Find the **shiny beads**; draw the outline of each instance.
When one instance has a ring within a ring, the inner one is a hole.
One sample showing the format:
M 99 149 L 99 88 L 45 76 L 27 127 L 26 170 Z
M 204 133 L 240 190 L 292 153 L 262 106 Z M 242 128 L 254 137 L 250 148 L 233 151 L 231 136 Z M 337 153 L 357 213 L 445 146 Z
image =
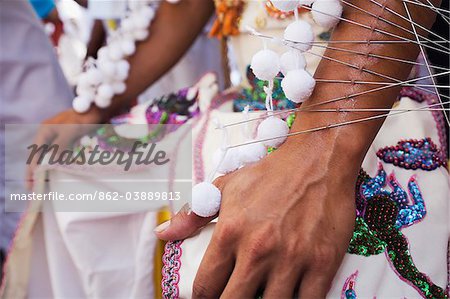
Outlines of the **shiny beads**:
M 345 293 L 346 299 L 354 299 L 358 298 L 356 296 L 356 292 L 352 289 L 348 289 Z
M 371 231 L 366 223 L 363 218 L 357 216 L 356 220 L 355 227 L 352 238 L 349 245 L 347 252 L 351 254 L 355 254 L 368 257 L 368 256 L 375 255 L 382 253 L 385 251 L 387 244 L 383 241 L 378 238 L 375 232 Z
M 445 158 L 445 154 L 440 151 L 430 138 L 417 140 L 413 139 L 400 141 L 397 145 L 383 148 L 377 151 L 377 156 L 385 162 L 390 163 L 402 168 L 415 170 L 420 169 L 430 171 L 435 169 L 441 166 L 445 167 L 447 163 Z
M 426 298 L 448 298 L 443 289 L 436 285 L 424 274 L 418 270 L 410 254 L 408 241 L 400 230 L 405 226 L 410 225 L 422 219 L 426 213 L 424 202 L 414 176 L 410 178 L 408 186 L 413 202 L 410 206 L 407 194 L 401 187 L 392 173 L 386 181 L 386 174 L 381 165 L 375 178 L 369 176 L 361 169 L 357 182 L 356 191 L 356 199 L 357 215 L 355 229 L 348 251 L 349 253 L 368 256 L 386 251 L 390 262 L 400 276 L 413 286 Z M 388 192 L 385 188 L 388 183 L 392 191 Z

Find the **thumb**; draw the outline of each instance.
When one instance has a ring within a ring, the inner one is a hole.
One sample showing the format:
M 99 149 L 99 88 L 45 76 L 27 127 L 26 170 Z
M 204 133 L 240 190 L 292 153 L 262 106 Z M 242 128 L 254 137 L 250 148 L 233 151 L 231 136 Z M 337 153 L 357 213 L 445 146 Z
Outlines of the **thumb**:
M 171 219 L 161 224 L 154 229 L 154 231 L 158 238 L 164 240 L 180 240 L 185 239 L 189 237 L 195 233 L 201 228 L 207 224 L 217 216 L 206 217 L 201 217 L 192 212 L 189 206 L 189 204 L 185 204 L 181 210 Z

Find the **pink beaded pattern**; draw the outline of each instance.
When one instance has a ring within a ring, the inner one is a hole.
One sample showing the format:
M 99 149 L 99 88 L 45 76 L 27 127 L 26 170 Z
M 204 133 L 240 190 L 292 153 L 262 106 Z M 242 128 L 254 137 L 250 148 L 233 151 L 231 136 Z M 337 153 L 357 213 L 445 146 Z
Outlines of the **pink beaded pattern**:
M 179 299 L 179 291 L 178 284 L 180 279 L 179 270 L 181 267 L 181 260 L 182 252 L 181 245 L 183 241 L 171 241 L 166 244 L 164 253 L 162 258 L 164 265 L 162 271 L 162 295 L 164 299 Z
M 409 87 L 403 87 L 400 92 L 400 97 L 408 97 L 417 102 L 421 103 L 425 101 L 429 105 L 438 103 L 439 101 L 436 95 L 430 93 L 424 92 L 415 88 Z M 445 126 L 446 126 L 443 113 L 436 110 L 431 112 L 435 120 L 442 152 L 445 153 L 447 152 L 447 136 Z

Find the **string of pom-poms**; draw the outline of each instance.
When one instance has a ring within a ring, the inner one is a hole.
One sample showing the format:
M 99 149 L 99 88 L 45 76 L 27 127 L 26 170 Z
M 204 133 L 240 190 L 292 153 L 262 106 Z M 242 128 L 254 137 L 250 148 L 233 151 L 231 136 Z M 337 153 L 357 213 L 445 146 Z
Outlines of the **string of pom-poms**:
M 408 29 L 386 19 L 377 16 L 378 19 L 415 36 L 415 41 L 387 31 L 371 27 L 342 17 L 343 3 L 363 13 L 374 16 L 372 13 L 344 0 L 272 0 L 272 4 L 281 11 L 294 11 L 295 21 L 286 28 L 283 39 L 265 36 L 250 28 L 250 33 L 261 38 L 290 47 L 291 49 L 279 57 L 277 53 L 267 48 L 267 41 L 264 41 L 264 48 L 254 55 L 251 62 L 251 68 L 256 77 L 261 80 L 268 81 L 268 85 L 265 89 L 267 114 L 259 118 L 249 119 L 247 110 L 245 120 L 230 124 L 224 125 L 217 121 L 216 128 L 222 131 L 223 137 L 221 146 L 214 155 L 214 168 L 206 181 L 194 186 L 192 192 L 191 208 L 194 213 L 202 217 L 208 217 L 216 215 L 220 209 L 221 199 L 221 191 L 211 182 L 217 173 L 225 174 L 232 172 L 249 163 L 255 162 L 267 155 L 267 148 L 276 147 L 282 144 L 288 137 L 303 134 L 395 116 L 414 111 L 443 111 L 450 110 L 443 106 L 450 103 L 442 101 L 437 88 L 449 88 L 449 86 L 437 86 L 434 77 L 450 73 L 446 68 L 431 66 L 425 58 L 425 63 L 405 61 L 401 62 L 425 66 L 430 75 L 404 81 L 370 70 L 359 67 L 327 56 L 309 52 L 313 55 L 352 67 L 393 82 L 381 82 L 314 79 L 306 70 L 306 61 L 303 54 L 310 50 L 313 46 L 320 47 L 320 43 L 314 41 L 314 35 L 310 24 L 298 18 L 297 6 L 302 6 L 310 10 L 314 21 L 319 25 L 325 28 L 332 28 L 340 21 L 344 21 L 354 25 L 369 29 L 396 39 L 383 41 L 333 41 L 332 44 L 351 42 L 372 43 L 412 43 L 418 45 L 423 55 L 426 48 L 449 54 L 449 50 L 440 43 L 448 41 L 413 21 L 406 4 L 414 1 L 402 0 L 413 30 Z M 438 95 L 439 103 L 432 104 L 412 109 L 383 109 L 377 108 L 351 109 L 322 109 L 314 107 L 325 104 L 352 98 L 373 92 L 402 85 L 407 86 L 413 86 L 420 90 Z M 287 98 L 296 103 L 301 103 L 308 99 L 312 94 L 317 82 L 380 85 L 384 86 L 346 96 L 328 100 L 305 107 L 281 111 L 273 112 L 272 96 L 273 81 L 280 71 L 284 76 L 281 82 L 282 89 Z M 294 111 L 311 112 L 327 112 L 344 113 L 355 112 L 387 112 L 381 114 L 325 125 L 296 132 L 290 132 L 287 122 L 276 116 Z M 262 120 L 257 129 L 256 139 L 252 139 L 245 135 L 247 142 L 235 145 L 229 145 L 227 128 L 231 126 L 246 124 L 257 119 Z M 417 33 L 416 27 L 421 28 L 442 40 L 433 41 Z M 411 83 L 424 79 L 431 79 L 433 84 Z M 405 17 L 382 5 L 382 8 L 403 18 Z M 432 68 L 446 70 L 437 74 L 432 74 Z M 377 55 L 377 58 L 399 60 L 393 57 Z M 430 5 L 423 5 L 429 9 L 437 9 L 427 0 Z M 435 11 L 447 20 L 441 9 Z M 355 55 L 369 55 L 352 51 Z M 335 50 L 350 51 L 346 49 L 334 48 Z M 380 5 L 374 0 L 368 1 Z M 434 92 L 426 88 L 433 87 Z

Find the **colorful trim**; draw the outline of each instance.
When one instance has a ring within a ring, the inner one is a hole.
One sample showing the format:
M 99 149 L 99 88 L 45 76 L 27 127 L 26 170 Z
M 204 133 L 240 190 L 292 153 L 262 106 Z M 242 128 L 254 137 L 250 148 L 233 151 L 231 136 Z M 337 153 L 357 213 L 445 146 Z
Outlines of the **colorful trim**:
M 434 104 L 439 103 L 438 97 L 434 94 L 428 92 L 422 91 L 412 87 L 403 87 L 400 92 L 400 97 L 407 97 L 417 102 L 421 103 L 425 101 L 428 106 Z M 431 111 L 431 112 L 435 120 L 442 152 L 447 154 L 448 143 L 446 129 L 446 123 L 442 111 Z
M 171 241 L 166 244 L 164 253 L 162 259 L 163 259 L 162 280 L 161 284 L 162 288 L 162 295 L 164 299 L 179 299 L 179 289 L 178 285 L 180 278 L 179 271 L 181 267 L 181 260 L 182 252 L 181 245 L 183 241 Z
M 421 140 L 413 139 L 399 141 L 396 146 L 391 146 L 380 149 L 377 153 L 377 156 L 386 163 L 390 163 L 402 168 L 415 170 L 420 169 L 428 171 L 432 171 L 441 166 L 446 167 L 447 163 L 445 153 L 436 146 L 430 138 L 420 139 Z

